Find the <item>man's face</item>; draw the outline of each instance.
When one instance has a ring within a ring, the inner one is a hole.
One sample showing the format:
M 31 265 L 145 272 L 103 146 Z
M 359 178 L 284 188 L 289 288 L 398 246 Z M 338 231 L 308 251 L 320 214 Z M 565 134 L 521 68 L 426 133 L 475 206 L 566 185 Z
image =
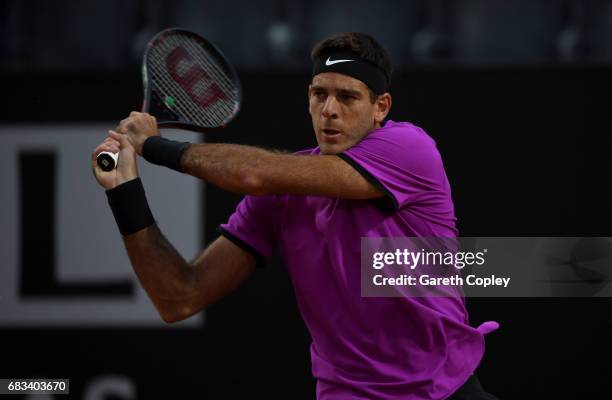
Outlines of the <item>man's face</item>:
M 370 93 L 367 86 L 359 80 L 344 74 L 328 72 L 315 75 L 309 88 L 309 112 L 311 116 L 316 138 L 322 154 L 337 154 L 353 146 L 371 131 L 379 126 L 388 110 L 381 114 L 379 101 L 372 103 L 370 97 Z

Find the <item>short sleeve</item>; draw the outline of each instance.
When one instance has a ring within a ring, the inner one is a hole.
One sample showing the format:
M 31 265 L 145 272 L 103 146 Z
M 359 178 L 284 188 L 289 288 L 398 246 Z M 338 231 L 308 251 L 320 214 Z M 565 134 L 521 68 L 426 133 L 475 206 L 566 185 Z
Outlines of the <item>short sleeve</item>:
M 252 254 L 256 257 L 258 266 L 263 266 L 267 260 L 271 257 L 275 244 L 273 225 L 273 221 L 271 215 L 273 196 L 246 196 L 238 205 L 235 211 L 230 217 L 227 223 L 219 226 L 218 232 L 232 242 Z
M 446 177 L 441 158 L 434 141 L 421 129 L 409 123 L 397 123 L 389 120 L 385 126 L 374 131 L 369 134 L 357 144 L 339 155 L 344 160 L 352 166 L 366 179 L 385 194 L 387 200 L 394 210 L 400 209 L 407 205 L 415 203 L 424 198 L 424 194 L 443 191 L 443 186 L 446 181 Z

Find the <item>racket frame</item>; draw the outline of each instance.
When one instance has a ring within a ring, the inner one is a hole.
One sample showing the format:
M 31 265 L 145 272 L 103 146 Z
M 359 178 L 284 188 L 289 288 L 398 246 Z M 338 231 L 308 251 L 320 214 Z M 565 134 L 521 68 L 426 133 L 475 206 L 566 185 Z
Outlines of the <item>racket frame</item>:
M 184 120 L 170 120 L 158 119 L 157 124 L 159 128 L 167 128 L 182 129 L 199 132 L 207 132 L 219 128 L 224 128 L 227 124 L 233 120 L 240 110 L 242 99 L 242 89 L 240 80 L 235 69 L 222 52 L 213 44 L 194 32 L 181 28 L 176 27 L 166 29 L 156 34 L 148 43 L 143 57 L 142 68 L 143 89 L 144 93 L 143 97 L 142 112 L 151 112 L 153 107 L 154 96 L 162 97 L 154 82 L 149 79 L 148 64 L 150 49 L 169 35 L 178 34 L 188 36 L 194 39 L 212 55 L 217 60 L 224 71 L 236 86 L 237 90 L 237 102 L 232 114 L 227 117 L 220 125 L 205 126 L 194 124 Z M 164 104 L 165 110 L 173 114 L 173 111 L 163 103 L 160 98 L 160 103 Z

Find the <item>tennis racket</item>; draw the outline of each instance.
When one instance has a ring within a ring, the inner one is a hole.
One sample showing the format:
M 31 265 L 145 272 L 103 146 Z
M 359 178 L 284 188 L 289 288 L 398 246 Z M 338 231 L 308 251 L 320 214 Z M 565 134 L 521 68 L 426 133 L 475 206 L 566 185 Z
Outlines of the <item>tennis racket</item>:
M 239 112 L 242 96 L 241 85 L 237 74 L 233 67 L 221 52 L 211 43 L 194 33 L 183 29 L 171 28 L 160 32 L 154 36 L 148 44 L 143 57 L 142 72 L 144 95 L 142 110 L 156 117 L 159 128 L 176 128 L 202 132 L 226 126 Z M 97 157 L 97 163 L 103 171 L 110 171 L 117 166 L 118 153 L 102 152 Z

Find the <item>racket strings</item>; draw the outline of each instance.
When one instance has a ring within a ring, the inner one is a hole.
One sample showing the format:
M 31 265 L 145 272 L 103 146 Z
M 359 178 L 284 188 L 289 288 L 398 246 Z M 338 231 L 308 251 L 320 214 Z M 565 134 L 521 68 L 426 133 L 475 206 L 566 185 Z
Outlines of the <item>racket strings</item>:
M 238 103 L 236 86 L 219 66 L 217 62 L 209 56 L 208 52 L 203 52 L 200 47 L 195 45 L 192 40 L 186 42 L 188 48 L 191 49 L 191 55 L 197 60 L 199 65 L 212 77 L 220 78 L 215 80 L 217 84 L 225 95 L 231 102 L 224 101 L 218 102 L 224 105 L 229 106 L 229 110 L 224 110 L 223 112 L 229 111 L 230 113 L 234 113 L 234 105 Z
M 198 112 L 197 105 L 191 103 L 192 101 L 187 94 L 176 89 L 168 90 L 168 88 L 174 85 L 168 76 L 164 68 L 159 66 L 152 62 L 150 66 L 152 70 L 151 78 L 163 96 L 171 96 L 176 100 L 172 110 L 184 119 L 193 121 L 204 126 L 208 126 L 215 123 L 215 121 L 202 115 L 202 112 Z
M 200 65 L 212 76 L 220 78 L 217 82 L 224 89 L 224 93 L 229 97 L 235 92 L 235 85 L 232 81 L 211 57 L 198 46 L 197 46 L 191 41 L 184 42 L 191 51 L 191 55 L 198 60 Z
M 197 65 L 201 67 L 210 76 L 205 80 L 210 81 L 212 77 L 221 79 L 215 79 L 215 82 L 227 97 L 236 101 L 236 87 L 222 70 L 216 67 L 216 63 L 214 59 L 211 59 L 203 48 L 198 44 L 194 44 L 192 40 L 174 36 L 162 42 L 165 51 L 163 51 L 165 57 L 176 48 L 181 47 L 195 60 Z
M 177 84 L 168 72 L 164 61 L 170 52 L 178 46 L 174 45 L 167 45 L 163 42 L 155 47 L 149 60 L 152 70 L 151 77 L 164 97 L 169 96 L 175 99 L 173 110 L 182 117 L 187 120 L 192 121 L 204 126 L 217 126 L 222 123 L 223 117 L 214 109 L 212 114 L 208 111 L 202 114 L 202 107 L 196 104 L 181 86 Z
M 216 82 L 227 99 L 220 99 L 214 102 L 210 106 L 212 107 L 213 111 L 220 115 L 229 115 L 233 114 L 237 102 L 235 85 L 232 84 L 227 77 L 217 66 L 213 59 L 212 63 L 205 52 L 204 57 L 199 57 L 202 52 L 197 49 L 193 49 L 194 46 L 192 42 L 188 42 L 188 47 L 192 48 L 192 55 L 197 59 L 199 65 L 204 69 L 209 76 L 217 78 L 219 77 L 223 78 L 217 81 Z
M 192 101 L 188 94 L 181 90 L 177 90 L 176 85 L 166 70 L 165 66 L 162 62 L 168 54 L 164 47 L 156 47 L 152 53 L 148 65 L 151 69 L 150 73 L 150 77 L 160 91 L 163 96 L 171 96 L 176 100 L 173 109 L 177 114 L 186 119 L 191 119 L 198 123 L 202 123 L 197 107 Z M 211 122 L 204 118 L 204 124 Z
M 148 63 L 151 68 L 151 78 L 156 84 L 163 96 L 172 96 L 176 101 L 173 110 L 182 117 L 195 122 L 204 126 L 220 126 L 237 111 L 239 101 L 238 96 L 238 90 L 235 83 L 231 80 L 215 60 L 198 44 L 194 43 L 192 39 L 179 36 L 172 36 L 158 43 L 152 48 Z M 192 57 L 191 61 L 202 69 L 209 77 L 205 77 L 201 74 L 188 84 L 192 93 L 195 85 L 202 82 L 208 83 L 207 89 L 216 84 L 225 97 L 219 97 L 213 100 L 205 107 L 195 102 L 182 86 L 176 82 L 167 70 L 165 61 L 169 54 L 180 46 Z
M 185 119 L 196 123 L 203 126 L 214 126 L 219 124 L 224 117 L 217 112 L 211 114 L 210 112 L 202 113 L 202 108 L 193 102 L 189 95 L 183 90 L 177 87 L 163 67 L 154 68 L 157 72 L 153 74 L 152 78 L 163 96 L 170 96 L 176 100 L 171 109 Z
M 236 86 L 219 66 L 215 59 L 211 58 L 207 52 L 203 50 L 199 44 L 195 44 L 193 40 L 188 39 L 180 42 L 177 46 L 181 46 L 197 61 L 197 65 L 201 67 L 209 76 L 209 80 L 214 77 L 214 81 L 224 94 L 228 100 L 219 99 L 208 106 L 212 111 L 218 115 L 223 116 L 231 115 L 235 110 L 238 100 L 236 94 L 237 93 Z

